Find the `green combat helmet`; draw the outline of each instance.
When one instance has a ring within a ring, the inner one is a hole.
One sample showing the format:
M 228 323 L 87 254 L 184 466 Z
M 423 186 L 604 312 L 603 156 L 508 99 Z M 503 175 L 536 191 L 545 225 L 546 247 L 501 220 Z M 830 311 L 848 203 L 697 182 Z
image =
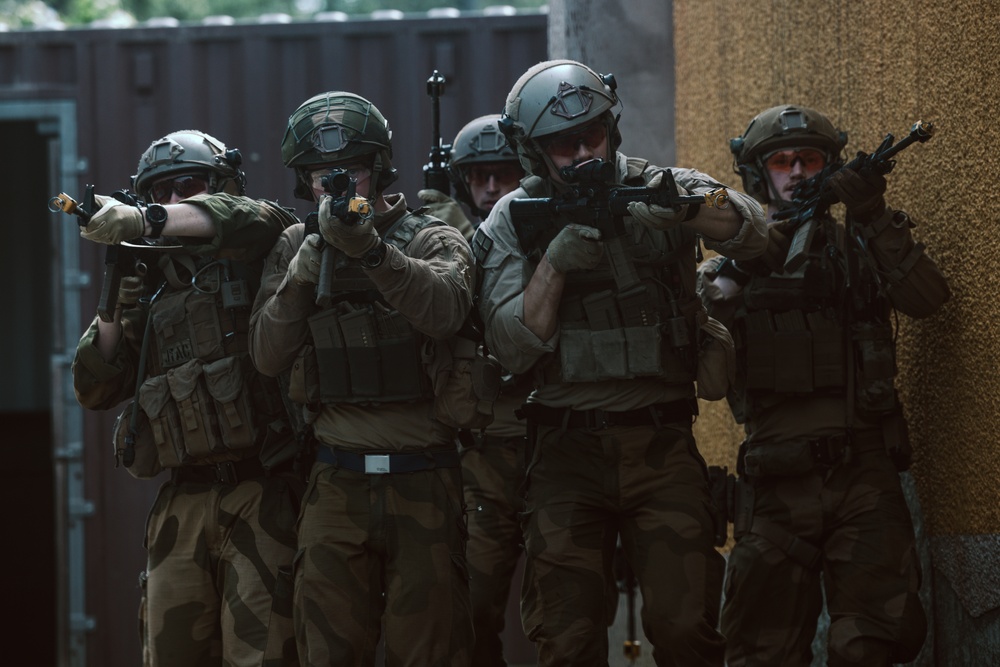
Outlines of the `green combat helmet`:
M 468 185 L 467 178 L 468 168 L 474 164 L 511 162 L 518 163 L 518 157 L 508 143 L 498 127 L 499 113 L 477 118 L 469 122 L 458 132 L 452 145 L 449 166 L 449 176 L 455 188 L 455 197 L 470 207 L 475 214 L 483 217 L 486 212 L 477 209 Z
M 615 92 L 617 84 L 612 74 L 601 75 L 581 63 L 571 60 L 552 60 L 536 64 L 521 76 L 508 94 L 499 126 L 510 143 L 516 148 L 519 159 L 527 173 L 545 177 L 548 173 L 547 160 L 538 138 L 580 127 L 596 119 L 603 119 L 608 134 L 611 152 L 616 150 L 621 143 L 618 121 L 620 113 L 616 116 L 612 110 L 621 104 Z
M 810 147 L 819 149 L 826 154 L 828 166 L 842 164 L 840 154 L 847 142 L 847 134 L 836 129 L 827 117 L 815 110 L 798 105 L 781 105 L 763 111 L 752 120 L 743 135 L 730 140 L 730 149 L 734 156 L 734 172 L 741 176 L 745 192 L 763 204 L 767 204 L 774 193 L 764 165 L 765 159 L 775 151 L 795 147 Z M 782 201 L 780 197 L 774 196 L 777 201 Z
M 286 167 L 295 169 L 297 181 L 294 193 L 296 197 L 310 201 L 314 199 L 308 172 L 321 166 L 362 161 L 370 164 L 372 172 L 369 199 L 373 198 L 397 179 L 397 172 L 392 166 L 391 130 L 386 119 L 372 103 L 357 95 L 348 92 L 333 91 L 314 96 L 299 106 L 289 118 L 288 125 L 281 144 L 282 161 Z
M 153 142 L 141 156 L 136 173 L 131 180 L 133 190 L 144 200 L 151 201 L 151 188 L 153 183 L 167 177 L 196 173 L 208 175 L 209 193 L 224 192 L 237 195 L 245 194 L 246 176 L 240 168 L 242 157 L 239 149 L 227 149 L 222 142 L 207 134 L 196 130 L 181 130 L 169 134 Z

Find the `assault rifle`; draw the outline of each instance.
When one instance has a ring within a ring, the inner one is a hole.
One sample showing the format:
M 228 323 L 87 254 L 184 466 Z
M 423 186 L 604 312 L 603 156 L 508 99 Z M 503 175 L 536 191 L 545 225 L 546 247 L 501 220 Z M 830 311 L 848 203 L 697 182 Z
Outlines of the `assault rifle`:
M 333 197 L 330 210 L 344 225 L 362 224 L 375 213 L 368 199 L 356 195 L 356 183 L 345 170 L 335 169 L 322 178 L 322 185 L 325 192 Z M 332 298 L 331 290 L 334 266 L 331 246 L 323 241 L 319 280 L 316 293 L 316 304 L 322 307 L 328 306 Z M 306 234 L 320 234 L 317 211 L 309 214 L 305 222 Z
M 105 252 L 104 273 L 97 311 L 100 319 L 109 323 L 113 321 L 117 304 L 121 278 L 124 272 L 132 273 L 145 270 L 145 266 L 135 258 L 128 249 L 118 245 L 108 245 Z M 51 198 L 48 203 L 48 207 L 51 212 L 62 212 L 77 216 L 79 227 L 85 227 L 96 212 L 94 185 L 87 185 L 82 203 L 77 202 L 67 194 L 61 193 Z M 128 205 L 138 206 L 142 203 L 131 193 L 126 190 L 119 190 L 112 194 L 114 198 Z
M 448 168 L 451 144 L 443 144 L 440 129 L 440 98 L 444 91 L 445 78 L 436 69 L 427 81 L 427 94 L 432 98 L 432 105 L 433 141 L 429 156 L 429 162 L 423 167 L 424 175 L 424 188 L 437 190 L 450 196 L 450 183 Z
M 658 189 L 647 187 L 633 187 L 613 184 L 615 165 L 599 158 L 561 169 L 562 179 L 571 186 L 565 193 L 551 198 L 528 198 L 511 200 L 510 214 L 523 252 L 528 256 L 537 251 L 542 253 L 554 237 L 566 224 L 575 223 L 594 227 L 600 230 L 605 240 L 625 235 L 624 216 L 628 215 L 628 204 L 636 202 L 676 209 L 685 205 L 706 205 L 720 209 L 728 207 L 729 197 L 724 188 L 718 188 L 708 193 L 696 195 L 680 195 L 671 170 L 664 170 L 661 185 Z
M 870 154 L 859 152 L 855 158 L 843 166 L 829 165 L 814 176 L 798 184 L 793 192 L 793 206 L 775 214 L 774 219 L 787 221 L 780 226 L 784 234 L 794 233 L 787 252 L 784 267 L 787 272 L 795 272 L 803 263 L 816 227 L 813 221 L 824 216 L 833 204 L 840 201 L 830 186 L 831 177 L 843 168 L 862 173 L 869 171 L 884 175 L 890 173 L 895 167 L 894 156 L 915 142 L 924 143 L 934 135 L 934 124 L 918 120 L 911 128 L 908 134 L 895 144 L 893 134 L 888 133 L 875 151 Z

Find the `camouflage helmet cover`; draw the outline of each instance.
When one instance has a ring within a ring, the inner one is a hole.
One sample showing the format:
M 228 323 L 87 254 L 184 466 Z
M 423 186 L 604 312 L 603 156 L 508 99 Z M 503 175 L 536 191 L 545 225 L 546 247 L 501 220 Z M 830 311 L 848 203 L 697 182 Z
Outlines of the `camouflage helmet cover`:
M 228 149 L 222 142 L 208 134 L 195 130 L 183 130 L 173 132 L 151 143 L 140 158 L 136 174 L 131 177 L 133 191 L 148 201 L 152 184 L 161 179 L 188 173 L 203 173 L 208 176 L 210 192 L 223 192 L 242 195 L 245 191 L 246 176 L 240 168 L 242 157 L 238 149 Z
M 585 65 L 574 60 L 551 60 L 539 63 L 527 70 L 514 85 L 507 97 L 499 127 L 515 148 L 522 165 L 528 173 L 545 176 L 547 171 L 539 138 L 580 127 L 598 119 L 604 119 L 612 151 L 622 143 L 613 109 L 620 104 L 615 90 L 617 85 L 612 74 L 601 75 Z
M 775 151 L 789 148 L 804 147 L 817 148 L 826 154 L 828 164 L 837 164 L 841 161 L 840 154 L 847 142 L 847 134 L 835 128 L 827 117 L 816 110 L 802 106 L 785 104 L 767 109 L 753 118 L 742 136 L 730 139 L 730 149 L 734 157 L 734 171 L 741 175 L 745 191 L 762 203 L 768 203 L 770 196 L 767 174 L 763 161 Z
M 309 200 L 313 199 L 306 175 L 308 170 L 316 166 L 347 162 L 359 158 L 372 161 L 372 194 L 379 193 L 397 178 L 391 163 L 392 152 L 391 139 L 392 134 L 386 119 L 371 101 L 349 92 L 331 91 L 314 96 L 300 105 L 289 118 L 281 146 L 282 160 L 285 166 L 295 169 L 299 180 L 295 192 L 296 196 Z

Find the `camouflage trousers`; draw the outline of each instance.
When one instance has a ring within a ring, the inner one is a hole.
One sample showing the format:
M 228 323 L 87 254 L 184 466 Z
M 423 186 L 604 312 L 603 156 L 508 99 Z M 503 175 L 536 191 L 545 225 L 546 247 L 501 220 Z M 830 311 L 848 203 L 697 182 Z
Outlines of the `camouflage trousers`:
M 460 468 L 444 468 L 407 473 L 365 474 L 318 461 L 313 467 L 298 524 L 299 550 L 296 556 L 294 606 L 296 638 L 303 667 L 335 665 L 373 666 L 383 623 L 385 630 L 385 663 L 388 667 L 411 666 L 469 666 L 473 639 L 469 594 L 469 577 L 465 559 L 466 532 Z
M 506 666 L 500 635 L 504 628 L 507 602 L 516 566 L 523 551 L 520 515 L 523 510 L 523 501 L 519 494 L 524 477 L 524 438 L 501 439 L 488 437 L 484 442 L 463 450 L 461 454 L 465 501 L 469 512 L 467 557 L 469 568 L 473 620 L 476 637 L 472 663 L 478 667 Z
M 246 480 L 235 485 L 199 483 L 194 484 L 167 482 L 161 487 L 147 522 L 148 558 L 144 598 L 140 611 L 143 664 L 149 667 L 261 666 L 273 667 L 297 665 L 292 618 L 292 564 L 295 552 L 294 526 L 299 501 L 292 486 L 278 476 Z
M 911 520 L 897 472 L 884 450 L 856 454 L 851 461 L 825 472 L 818 470 L 801 475 L 760 479 L 754 482 L 753 531 L 739 537 L 729 557 L 721 628 L 727 639 L 727 662 L 730 667 L 811 665 L 811 646 L 823 601 L 823 586 L 831 621 L 828 640 L 829 664 L 882 666 L 914 659 L 926 635 L 926 620 L 918 596 L 920 570 Z M 822 550 L 819 564 L 809 568 L 757 533 L 761 519 Z
M 657 665 L 723 665 L 723 639 L 716 629 L 724 568 L 723 558 L 713 547 L 713 523 L 707 468 L 698 451 L 688 424 L 661 426 L 618 427 L 597 431 L 540 427 L 528 473 L 525 524 L 527 564 L 522 594 L 522 620 L 529 637 L 537 644 L 540 665 L 608 665 L 607 585 L 617 539 L 636 576 L 643 601 L 640 619 Z

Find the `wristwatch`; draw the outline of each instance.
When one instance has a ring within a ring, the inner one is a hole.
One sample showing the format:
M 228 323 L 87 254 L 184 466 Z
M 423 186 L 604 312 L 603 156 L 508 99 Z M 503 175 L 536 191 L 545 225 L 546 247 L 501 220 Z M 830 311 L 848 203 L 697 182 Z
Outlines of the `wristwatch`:
M 381 265 L 384 260 L 387 253 L 388 246 L 384 241 L 380 241 L 362 257 L 361 262 L 364 267 L 370 269 L 374 269 Z
M 146 207 L 145 212 L 145 219 L 151 228 L 151 233 L 149 237 L 155 239 L 160 238 L 168 217 L 168 213 L 166 209 L 163 205 L 154 203 Z

